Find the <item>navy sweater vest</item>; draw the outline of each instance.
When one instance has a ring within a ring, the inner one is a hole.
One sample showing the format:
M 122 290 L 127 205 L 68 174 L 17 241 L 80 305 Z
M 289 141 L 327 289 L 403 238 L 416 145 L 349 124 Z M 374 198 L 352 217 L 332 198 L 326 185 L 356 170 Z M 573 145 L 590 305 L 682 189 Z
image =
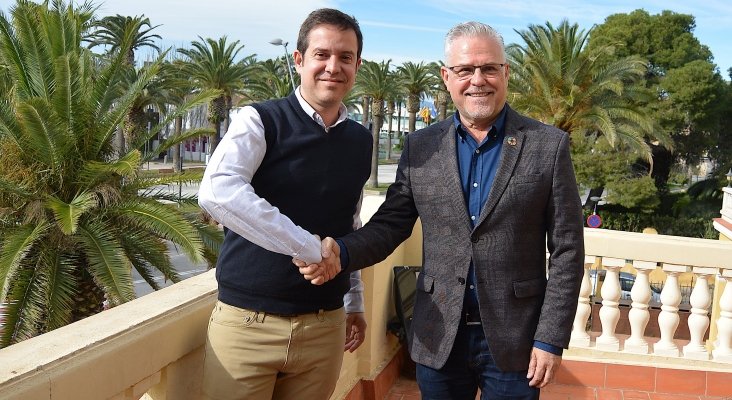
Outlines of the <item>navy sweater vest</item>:
M 296 224 L 314 235 L 339 237 L 353 231 L 353 217 L 364 185 L 369 176 L 372 150 L 372 136 L 363 126 L 349 119 L 330 129 L 328 133 L 303 111 L 294 93 L 288 97 L 252 105 L 260 114 L 265 130 L 267 152 L 252 180 L 252 186 L 258 195 L 276 207 Z M 333 310 L 343 306 L 343 297 L 350 287 L 349 273 L 339 273 L 336 278 L 320 286 L 313 285 L 303 278 L 289 256 L 268 251 L 252 243 L 230 230 L 225 229 L 225 239 L 218 259 L 216 276 L 219 284 L 219 300 L 227 304 L 253 310 L 284 314 L 313 312 L 320 309 Z

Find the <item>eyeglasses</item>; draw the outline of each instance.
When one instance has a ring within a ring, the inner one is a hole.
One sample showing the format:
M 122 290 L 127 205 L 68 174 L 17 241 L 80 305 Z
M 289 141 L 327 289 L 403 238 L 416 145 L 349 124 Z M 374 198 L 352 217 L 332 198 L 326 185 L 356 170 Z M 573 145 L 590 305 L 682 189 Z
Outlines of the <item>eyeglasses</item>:
M 505 63 L 491 63 L 477 66 L 467 65 L 461 65 L 449 67 L 445 67 L 457 76 L 458 80 L 466 80 L 471 78 L 474 74 L 476 69 L 479 69 L 482 76 L 486 78 L 493 78 L 498 76 L 503 70 Z

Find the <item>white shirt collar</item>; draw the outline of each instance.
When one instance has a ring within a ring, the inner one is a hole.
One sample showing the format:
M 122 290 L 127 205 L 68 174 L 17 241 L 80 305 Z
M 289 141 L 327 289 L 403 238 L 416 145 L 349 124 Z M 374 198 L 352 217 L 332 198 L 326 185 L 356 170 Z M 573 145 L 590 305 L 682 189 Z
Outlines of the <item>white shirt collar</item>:
M 346 106 L 342 103 L 340 104 L 338 118 L 334 124 L 330 126 L 326 126 L 323 119 L 317 112 L 302 96 L 300 92 L 300 87 L 299 85 L 295 91 L 295 93 L 299 103 L 305 112 L 316 122 L 325 129 L 326 133 L 332 128 L 336 126 L 347 119 L 348 115 Z

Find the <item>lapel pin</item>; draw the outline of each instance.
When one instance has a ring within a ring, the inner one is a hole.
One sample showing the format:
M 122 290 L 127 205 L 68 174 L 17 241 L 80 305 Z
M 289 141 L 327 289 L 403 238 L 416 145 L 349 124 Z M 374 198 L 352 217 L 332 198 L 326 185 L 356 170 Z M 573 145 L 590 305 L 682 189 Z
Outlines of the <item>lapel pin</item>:
M 517 143 L 517 139 L 515 137 L 509 136 L 507 139 L 507 143 L 512 146 L 515 146 Z

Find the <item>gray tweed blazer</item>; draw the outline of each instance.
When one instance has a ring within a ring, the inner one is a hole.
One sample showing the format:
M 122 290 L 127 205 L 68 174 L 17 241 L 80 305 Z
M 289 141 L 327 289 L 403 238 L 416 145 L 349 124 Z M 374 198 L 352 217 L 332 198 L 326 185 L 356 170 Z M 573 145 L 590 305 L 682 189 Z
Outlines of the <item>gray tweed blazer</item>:
M 407 136 L 394 183 L 388 190 L 385 201 L 377 212 L 363 228 L 342 238 L 350 257 L 349 271 L 372 265 L 384 259 L 410 235 L 417 217 L 421 218 L 423 230 L 423 268 L 417 280 L 416 301 L 410 335 L 410 353 L 414 361 L 433 368 L 442 368 L 452 348 L 461 317 L 466 278 L 471 260 L 475 265 L 482 325 L 495 362 L 504 371 L 527 370 L 534 339 L 563 348 L 568 346 L 583 270 L 584 250 L 581 205 L 569 152 L 569 137 L 565 132 L 520 115 L 509 108 L 506 117 L 504 142 L 497 172 L 489 196 L 473 229 L 470 223 L 457 166 L 455 127 L 451 118 Z M 545 256 L 547 247 L 550 254 L 548 264 Z

